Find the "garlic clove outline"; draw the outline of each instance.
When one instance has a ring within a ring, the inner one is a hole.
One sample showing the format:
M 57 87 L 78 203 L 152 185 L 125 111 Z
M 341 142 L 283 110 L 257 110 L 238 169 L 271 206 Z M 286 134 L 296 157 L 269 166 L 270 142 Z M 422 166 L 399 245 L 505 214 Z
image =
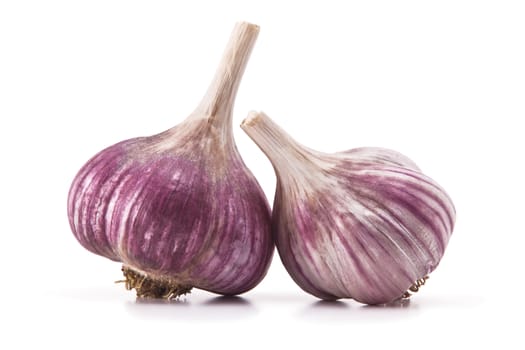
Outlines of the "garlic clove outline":
M 68 195 L 68 217 L 73 234 L 87 250 L 123 264 L 123 271 L 127 289 L 136 289 L 138 297 L 171 298 L 187 293 L 193 287 L 225 295 L 240 294 L 256 286 L 266 274 L 273 254 L 269 204 L 256 179 L 245 165 L 236 147 L 232 131 L 232 111 L 237 90 L 259 31 L 258 25 L 242 22 L 235 26 L 215 76 L 207 92 L 194 112 L 178 125 L 159 134 L 122 141 L 99 152 L 82 167 L 73 181 Z
M 276 171 L 277 185 L 272 216 L 272 229 L 279 256 L 290 275 L 303 290 L 322 299 L 352 298 L 365 304 L 385 304 L 409 295 L 408 290 L 416 291 L 440 262 L 453 230 L 455 219 L 455 208 L 449 196 L 435 181 L 422 173 L 413 161 L 396 151 L 380 148 L 366 147 L 330 154 L 315 151 L 298 143 L 263 112 L 251 112 L 240 126 L 268 157 Z

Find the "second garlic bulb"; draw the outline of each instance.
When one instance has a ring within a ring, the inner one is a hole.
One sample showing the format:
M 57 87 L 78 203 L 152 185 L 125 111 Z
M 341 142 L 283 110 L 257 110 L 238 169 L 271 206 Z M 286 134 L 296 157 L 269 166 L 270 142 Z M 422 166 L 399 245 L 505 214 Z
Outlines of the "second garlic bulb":
M 387 303 L 402 297 L 413 284 L 421 284 L 425 277 L 436 268 L 442 257 L 452 232 L 455 220 L 455 210 L 451 199 L 437 183 L 422 173 L 411 160 L 395 151 L 379 148 L 360 148 L 332 154 L 317 152 L 297 143 L 265 114 L 252 112 L 241 126 L 268 157 L 276 171 L 277 185 L 272 218 L 273 232 L 280 257 L 289 274 L 302 289 L 322 299 L 352 298 L 363 303 L 372 304 Z

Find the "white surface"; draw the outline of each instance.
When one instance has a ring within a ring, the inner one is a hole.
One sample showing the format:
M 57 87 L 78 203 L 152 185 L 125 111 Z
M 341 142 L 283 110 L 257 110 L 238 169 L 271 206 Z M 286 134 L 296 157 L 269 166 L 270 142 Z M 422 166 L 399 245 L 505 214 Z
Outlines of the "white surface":
M 523 219 L 525 193 L 522 120 L 525 115 L 525 7 L 521 1 L 410 1 L 314 2 L 148 1 L 4 1 L 0 3 L 0 181 L 1 229 L 0 342 L 1 349 L 67 347 L 72 348 L 280 348 L 284 342 L 291 348 L 444 348 L 475 347 L 523 348 L 523 250 L 525 245 Z M 239 92 L 234 117 L 235 133 L 239 149 L 271 199 L 275 182 L 271 165 L 237 126 L 250 109 L 264 110 L 299 141 L 319 150 L 333 151 L 368 145 L 389 147 L 405 153 L 448 190 L 457 207 L 458 223 L 443 261 L 421 292 L 405 307 L 373 308 L 350 301 L 325 305 L 301 291 L 287 275 L 276 256 L 267 278 L 254 290 L 231 302 L 197 290 L 176 304 L 140 303 L 113 280 L 120 279 L 120 266 L 83 250 L 70 232 L 66 215 L 66 193 L 76 172 L 87 159 L 102 148 L 123 139 L 159 132 L 181 121 L 195 107 L 208 85 L 235 21 L 247 20 L 261 25 L 261 32 Z

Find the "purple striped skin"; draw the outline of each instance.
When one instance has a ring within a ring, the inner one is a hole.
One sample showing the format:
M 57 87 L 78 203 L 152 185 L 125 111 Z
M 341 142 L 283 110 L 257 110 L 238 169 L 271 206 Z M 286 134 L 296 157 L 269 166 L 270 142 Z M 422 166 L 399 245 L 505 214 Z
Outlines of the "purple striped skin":
M 157 146 L 166 144 L 167 132 L 153 137 L 132 139 L 115 144 L 96 155 L 79 171 L 70 189 L 68 201 L 68 215 L 71 228 L 76 238 L 87 250 L 123 264 L 145 274 L 225 295 L 234 295 L 248 291 L 259 283 L 267 272 L 273 253 L 273 243 L 271 235 L 270 208 L 260 186 L 244 164 L 233 143 L 224 143 L 196 133 L 191 133 L 167 148 Z M 215 157 L 208 156 L 212 150 Z
M 436 268 L 443 255 L 453 229 L 455 213 L 451 200 L 432 180 L 420 173 L 406 168 L 366 165 L 360 170 L 351 170 L 351 162 L 347 161 L 328 172 L 339 181 L 338 194 L 326 195 L 326 191 L 319 190 L 308 198 L 297 198 L 285 189 L 286 185 L 280 180 L 274 204 L 273 231 L 275 242 L 284 266 L 298 285 L 306 291 L 322 299 L 331 300 L 342 298 L 352 298 L 365 304 L 383 304 L 398 299 L 416 280 L 428 275 Z M 401 169 L 410 177 L 417 177 L 418 187 L 402 179 L 391 179 L 390 172 L 395 173 Z M 349 201 L 355 201 L 356 207 L 369 211 L 366 216 L 356 215 L 354 211 L 345 210 Z M 364 175 L 368 168 L 380 168 L 377 175 Z M 430 199 L 439 210 L 432 209 L 427 203 Z M 333 223 L 338 220 L 344 224 L 343 228 Z M 332 245 L 327 253 L 326 243 Z
M 449 196 L 437 183 L 422 173 L 410 159 L 392 150 L 368 147 L 332 154 L 316 152 L 299 144 L 264 114 L 253 112 L 241 126 L 272 162 L 277 176 L 277 186 L 272 215 L 272 231 L 278 252 L 283 264 L 296 283 L 305 291 L 321 299 L 330 300 L 349 298 L 368 304 L 385 304 L 400 298 L 415 281 L 428 275 L 438 266 L 452 233 L 455 220 L 455 209 Z

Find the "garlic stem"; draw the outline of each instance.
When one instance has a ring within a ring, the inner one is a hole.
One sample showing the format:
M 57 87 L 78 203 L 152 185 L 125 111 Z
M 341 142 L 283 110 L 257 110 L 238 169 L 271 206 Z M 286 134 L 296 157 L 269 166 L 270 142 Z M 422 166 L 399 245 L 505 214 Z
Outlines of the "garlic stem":
M 320 168 L 325 162 L 318 157 L 321 153 L 312 150 L 298 143 L 269 117 L 264 112 L 259 112 L 251 111 L 241 125 L 241 127 L 248 135 L 260 148 L 265 154 L 271 162 L 278 175 L 283 179 L 286 174 L 282 173 L 282 169 L 286 169 L 295 168 L 294 173 L 296 177 L 302 174 L 304 178 L 308 178 L 311 170 Z
M 207 92 L 199 105 L 193 115 L 198 118 L 206 117 L 211 121 L 216 122 L 218 126 L 231 130 L 231 123 L 233 106 L 237 91 L 252 50 L 259 32 L 259 26 L 245 22 L 236 23 L 213 80 L 210 85 Z

